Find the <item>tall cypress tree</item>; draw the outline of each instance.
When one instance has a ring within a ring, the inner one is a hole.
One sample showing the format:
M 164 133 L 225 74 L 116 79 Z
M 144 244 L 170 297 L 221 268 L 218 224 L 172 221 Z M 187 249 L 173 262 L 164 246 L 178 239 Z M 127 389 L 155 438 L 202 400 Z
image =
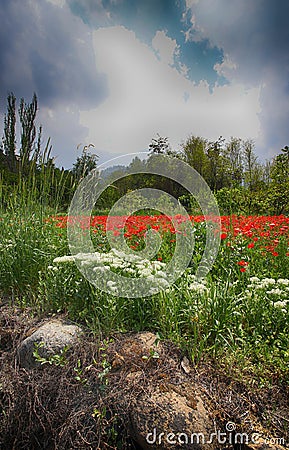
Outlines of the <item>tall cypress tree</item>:
M 34 149 L 34 143 L 36 136 L 36 129 L 35 122 L 37 110 L 37 97 L 35 93 L 34 94 L 31 103 L 26 104 L 23 98 L 21 98 L 20 103 L 19 112 L 19 116 L 22 129 L 21 132 L 21 142 L 20 155 L 21 167 L 24 172 L 29 162 L 31 153 Z
M 16 146 L 16 98 L 13 93 L 10 93 L 7 98 L 7 112 L 4 118 L 4 131 L 3 142 L 4 154 L 6 155 L 6 159 L 8 167 L 11 172 L 16 172 L 16 158 L 15 154 Z

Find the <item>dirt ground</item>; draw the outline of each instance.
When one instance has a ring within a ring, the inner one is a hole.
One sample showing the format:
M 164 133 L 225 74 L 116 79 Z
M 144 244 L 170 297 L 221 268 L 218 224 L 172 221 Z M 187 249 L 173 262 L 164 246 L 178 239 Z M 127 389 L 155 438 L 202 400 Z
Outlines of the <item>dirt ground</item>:
M 106 339 L 86 333 L 80 343 L 66 355 L 65 362 L 61 365 L 47 363 L 36 369 L 28 370 L 18 367 L 16 355 L 19 343 L 48 318 L 46 317 L 34 317 L 31 309 L 21 309 L 2 303 L 0 310 L 0 447 L 4 450 L 15 449 L 139 449 L 138 445 L 131 435 L 130 422 L 130 410 L 133 401 L 144 392 L 157 385 L 161 388 L 164 384 L 177 387 L 184 377 L 197 387 L 218 428 L 225 429 L 229 423 L 234 425 L 234 430 L 248 433 L 257 432 L 264 437 L 282 438 L 286 448 L 289 444 L 289 386 L 277 378 L 269 384 L 260 385 L 248 372 L 241 380 L 233 368 L 208 358 L 187 369 L 183 363 L 185 355 L 170 342 L 162 342 L 162 354 L 157 358 L 148 356 L 144 358 L 142 350 L 136 345 L 132 345 L 134 334 L 116 335 Z M 135 372 L 141 374 L 133 384 L 127 384 L 128 374 Z M 244 449 L 253 447 L 227 445 L 226 449 Z M 269 448 L 279 448 L 277 444 Z

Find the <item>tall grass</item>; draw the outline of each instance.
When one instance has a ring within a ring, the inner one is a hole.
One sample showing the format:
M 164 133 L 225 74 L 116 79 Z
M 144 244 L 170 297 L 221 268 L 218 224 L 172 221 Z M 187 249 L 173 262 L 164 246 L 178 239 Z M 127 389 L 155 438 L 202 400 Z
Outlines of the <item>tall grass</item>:
M 51 149 L 49 139 L 46 146 L 37 160 L 32 159 L 24 170 L 20 161 L 14 184 L 6 184 L 0 173 L 0 232 L 1 236 L 0 245 L 1 256 L 0 263 L 0 295 L 15 298 L 32 297 L 37 291 L 41 272 L 46 270 L 47 263 L 52 257 L 57 255 L 62 245 L 66 245 L 65 240 L 59 245 L 59 234 L 45 219 L 50 215 L 64 210 L 68 189 L 72 194 L 75 188 L 73 180 L 65 170 L 56 169 L 50 156 Z
M 45 149 L 24 165 L 23 161 L 19 160 L 17 172 L 14 176 L 14 183 L 5 183 L 4 176 L 0 172 L 0 211 L 2 215 L 6 211 L 13 212 L 16 214 L 33 214 L 37 213 L 46 214 L 50 210 L 55 213 L 63 210 L 63 207 L 67 207 L 76 186 L 76 182 L 69 172 L 62 169 L 55 168 L 54 161 L 51 157 L 51 149 L 50 140 L 48 140 Z

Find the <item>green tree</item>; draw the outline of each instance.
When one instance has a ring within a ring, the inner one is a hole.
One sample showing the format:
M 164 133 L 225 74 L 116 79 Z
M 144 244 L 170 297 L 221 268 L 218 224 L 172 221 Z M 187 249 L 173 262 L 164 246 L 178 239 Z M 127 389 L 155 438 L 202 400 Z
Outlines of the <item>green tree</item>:
M 20 203 L 26 206 L 29 202 L 34 204 L 36 202 L 44 206 L 51 206 L 59 208 L 63 208 L 69 203 L 75 187 L 75 179 L 71 172 L 56 168 L 51 153 L 52 148 L 49 138 L 43 151 L 41 140 L 42 128 L 40 125 L 37 137 L 36 123 L 37 107 L 38 102 L 36 94 L 34 94 L 31 103 L 26 103 L 22 97 L 18 110 L 20 125 L 20 148 L 17 152 L 16 141 L 16 130 L 17 118 L 16 99 L 13 93 L 9 93 L 7 100 L 7 112 L 4 118 L 4 124 L 2 144 L 0 151 L 0 183 L 1 193 L 0 198 L 1 206 L 7 207 L 12 206 L 14 201 L 19 205 Z
M 206 153 L 208 145 L 208 141 L 202 137 L 198 136 L 191 135 L 183 145 L 182 147 L 182 151 L 184 155 L 184 161 L 188 163 L 192 167 L 203 177 L 206 178 L 208 173 L 208 167 L 209 163 L 207 154 Z
M 21 171 L 25 173 L 29 165 L 30 158 L 35 149 L 36 129 L 35 121 L 37 112 L 38 102 L 36 94 L 34 93 L 31 103 L 26 103 L 22 97 L 20 101 L 19 111 L 19 115 L 21 126 L 21 138 L 20 157 Z M 41 134 L 41 130 L 40 128 L 39 134 Z
M 16 149 L 16 98 L 13 93 L 10 93 L 7 98 L 7 112 L 4 118 L 4 126 L 3 147 L 4 153 L 6 157 L 7 166 L 11 172 L 16 172 L 16 154 L 15 156 Z
M 217 140 L 209 144 L 206 152 L 208 159 L 208 169 L 207 182 L 212 190 L 215 192 L 224 187 L 228 187 L 230 184 L 229 175 L 229 162 L 228 157 L 224 154 L 224 150 L 223 146 L 224 140 L 221 135 Z
M 77 159 L 73 166 L 72 171 L 72 172 L 75 177 L 77 181 L 79 181 L 87 175 L 88 173 L 97 168 L 97 164 L 99 157 L 97 154 L 93 154 L 88 151 L 89 147 L 94 147 L 93 143 L 88 145 L 85 145 L 83 148 L 82 153 Z
M 149 143 L 149 148 L 150 154 L 169 154 L 170 150 L 170 145 L 167 137 L 162 137 L 158 134 L 157 133 L 157 138 L 153 138 L 150 144 Z
M 272 180 L 269 187 L 268 196 L 268 201 L 269 205 L 273 206 L 273 213 L 278 215 L 288 213 L 289 209 L 289 147 L 287 145 L 281 150 L 283 153 L 276 156 L 273 161 L 270 175 Z
M 254 152 L 254 144 L 252 140 L 247 140 L 243 142 L 243 150 L 244 172 L 244 181 L 245 185 L 249 190 L 251 192 L 255 190 L 257 186 L 257 181 L 256 176 L 258 173 L 258 167 L 257 158 Z
M 141 172 L 144 170 L 145 170 L 146 163 L 143 159 L 142 161 L 138 156 L 135 156 L 131 162 L 128 167 L 128 172 L 137 171 Z
M 241 140 L 240 138 L 231 137 L 230 141 L 226 144 L 225 155 L 227 159 L 228 163 L 228 177 L 230 181 L 230 186 L 233 187 L 241 186 L 243 179 L 242 151 Z

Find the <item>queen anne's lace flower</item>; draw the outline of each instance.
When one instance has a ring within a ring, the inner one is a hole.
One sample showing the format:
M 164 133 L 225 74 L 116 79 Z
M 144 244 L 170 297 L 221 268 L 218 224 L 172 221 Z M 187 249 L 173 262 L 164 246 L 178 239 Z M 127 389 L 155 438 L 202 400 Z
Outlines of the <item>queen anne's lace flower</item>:
M 169 288 L 170 284 L 167 279 L 167 275 L 164 269 L 166 268 L 166 264 L 160 261 L 151 261 L 147 259 L 144 259 L 137 255 L 128 254 L 124 252 L 114 249 L 107 253 L 101 253 L 97 252 L 91 253 L 79 253 L 75 255 L 64 256 L 55 258 L 53 262 L 56 263 L 64 263 L 76 261 L 83 267 L 88 270 L 92 270 L 96 275 L 101 274 L 109 276 L 109 272 L 119 273 L 123 276 L 129 278 L 144 278 L 153 284 L 150 290 L 151 295 L 159 291 L 159 286 L 166 289 Z M 111 292 L 117 292 L 117 286 L 115 281 L 107 281 L 107 286 Z

